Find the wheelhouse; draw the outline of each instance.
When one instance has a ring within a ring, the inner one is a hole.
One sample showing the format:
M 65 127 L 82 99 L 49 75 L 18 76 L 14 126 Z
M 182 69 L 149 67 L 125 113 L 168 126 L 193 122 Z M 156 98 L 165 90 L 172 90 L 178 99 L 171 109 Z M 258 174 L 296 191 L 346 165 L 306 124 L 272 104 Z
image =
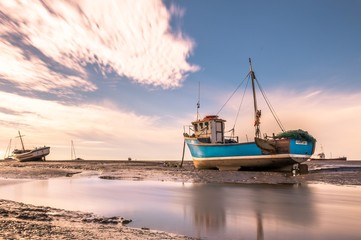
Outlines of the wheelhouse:
M 209 116 L 205 116 L 202 120 L 198 120 L 193 122 L 192 123 L 193 128 L 195 137 L 201 142 L 208 143 L 224 143 L 225 138 L 224 135 L 225 124 L 223 124 L 227 121 L 220 118 L 216 115 L 207 115 Z

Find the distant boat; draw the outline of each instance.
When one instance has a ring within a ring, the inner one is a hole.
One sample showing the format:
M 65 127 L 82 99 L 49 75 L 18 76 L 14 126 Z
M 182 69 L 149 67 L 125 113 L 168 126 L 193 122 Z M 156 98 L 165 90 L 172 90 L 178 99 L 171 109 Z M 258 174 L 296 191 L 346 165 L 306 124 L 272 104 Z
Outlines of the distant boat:
M 25 149 L 21 133 L 18 130 L 20 140 L 22 145 L 22 149 L 15 149 L 12 153 L 12 157 L 17 160 L 22 162 L 23 161 L 37 161 L 44 160 L 45 162 L 45 156 L 47 156 L 50 152 L 50 147 L 45 146 L 43 147 L 37 147 L 33 149 L 29 150 L 30 149 Z
M 71 141 L 71 160 L 84 160 L 82 158 L 76 157 L 76 154 L 74 144 L 72 139 Z
M 225 120 L 216 115 L 211 115 L 205 116 L 202 120 L 198 119 L 198 109 L 197 112 L 197 120 L 193 121 L 187 132 L 184 133 L 184 139 L 189 149 L 193 159 L 194 166 L 199 169 L 239 170 L 240 169 L 267 168 L 291 170 L 300 166 L 301 163 L 307 161 L 314 152 L 316 140 L 309 134 L 306 131 L 300 130 L 285 131 L 277 118 L 275 117 L 283 132 L 277 135 L 260 137 L 260 124 L 261 110 L 258 109 L 257 104 L 255 88 L 255 80 L 259 84 L 252 69 L 251 59 L 249 59 L 250 65 L 250 70 L 247 76 L 252 82 L 254 110 L 255 122 L 254 121 L 255 133 L 255 137 L 253 142 L 238 142 L 238 137 L 231 136 L 226 138 L 225 133 Z M 199 101 L 196 108 L 199 109 Z M 270 107 L 272 114 L 274 110 Z
M 322 153 L 317 154 L 318 158 L 312 158 L 309 160 L 314 160 L 329 161 L 346 161 L 347 159 L 348 158 L 344 156 L 342 157 L 330 158 L 326 158 L 326 154 L 325 156 L 324 152 L 320 152 Z
M 9 143 L 5 152 L 4 159 L 5 160 L 13 160 L 11 149 L 12 139 L 11 140 L 10 138 Z

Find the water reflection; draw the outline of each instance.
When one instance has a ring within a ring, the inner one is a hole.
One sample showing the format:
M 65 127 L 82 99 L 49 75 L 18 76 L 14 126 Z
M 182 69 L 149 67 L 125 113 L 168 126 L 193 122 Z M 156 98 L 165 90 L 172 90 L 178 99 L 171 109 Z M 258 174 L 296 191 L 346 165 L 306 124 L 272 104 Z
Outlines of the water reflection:
M 241 233 L 240 238 L 245 236 L 255 239 L 264 239 L 264 226 L 263 221 L 267 222 L 266 226 L 273 225 L 274 228 L 281 226 L 285 229 L 287 225 L 290 230 L 294 226 L 312 226 L 317 219 L 317 215 L 313 206 L 312 191 L 306 186 L 278 185 L 238 185 L 240 184 L 228 185 L 223 184 L 221 185 L 195 185 L 189 189 L 191 198 L 194 224 L 198 237 L 205 236 L 211 236 L 215 238 L 224 237 L 224 235 L 235 236 Z M 272 231 L 267 234 L 269 236 Z
M 189 189 L 190 193 L 191 200 L 190 201 L 193 214 L 193 221 L 199 235 L 202 235 L 201 232 L 211 233 L 218 232 L 225 227 L 226 223 L 226 209 L 224 193 L 224 189 L 216 185 L 195 185 Z
M 358 239 L 359 224 L 361 220 L 361 187 L 345 187 L 325 185 L 296 186 L 292 185 L 260 185 L 222 184 L 199 184 L 183 183 L 127 181 L 104 180 L 96 178 L 87 178 L 71 179 L 60 179 L 40 180 L 28 182 L 18 182 L 14 184 L 0 184 L 0 198 L 23 202 L 38 205 L 90 212 L 107 216 L 121 216 L 133 219 L 130 227 L 144 227 L 209 239 L 337 239 L 344 238 L 351 239 Z

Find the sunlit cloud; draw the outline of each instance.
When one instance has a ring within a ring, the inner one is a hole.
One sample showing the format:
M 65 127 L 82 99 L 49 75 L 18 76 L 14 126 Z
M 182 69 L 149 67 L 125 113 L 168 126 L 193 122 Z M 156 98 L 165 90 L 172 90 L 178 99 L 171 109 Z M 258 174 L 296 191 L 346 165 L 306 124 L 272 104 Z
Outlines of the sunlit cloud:
M 79 90 L 84 91 L 94 91 L 97 87 L 89 82 L 88 82 L 81 78 L 76 76 L 71 76 L 52 71 L 47 67 L 45 62 L 41 61 L 36 55 L 25 56 L 23 51 L 5 42 L 0 42 L 0 49 L 1 53 L 0 58 L 0 79 L 11 82 L 18 89 L 26 91 L 36 91 L 56 94 L 57 96 L 66 95 L 71 91 Z
M 335 157 L 346 155 L 350 159 L 356 159 L 361 155 L 361 151 L 359 147 L 359 134 L 361 131 L 361 125 L 358 123 L 361 118 L 361 93 L 350 93 L 344 92 L 340 93 L 331 91 L 323 91 L 318 94 L 311 96 L 306 92 L 297 93 L 282 93 L 285 95 L 278 95 L 277 100 L 281 111 L 279 115 L 284 119 L 284 124 L 289 129 L 294 129 L 301 128 L 309 131 L 318 140 L 316 152 L 321 152 L 321 145 L 323 145 L 325 153 L 329 158 L 331 154 Z M 282 100 L 280 96 L 285 97 L 287 101 Z M 304 99 L 303 95 L 310 96 Z
M 62 1 L 0 1 L 1 16 L 1 23 L 0 31 L 2 56 L 0 60 L 0 75 L 2 79 L 13 81 L 23 89 L 34 83 L 33 87 L 39 91 L 54 90 L 60 86 L 68 88 L 83 86 L 85 91 L 94 91 L 97 86 L 85 81 L 87 77 L 87 66 L 95 64 L 104 78 L 110 73 L 114 73 L 122 77 L 126 77 L 138 83 L 169 88 L 179 87 L 187 74 L 198 70 L 198 66 L 188 63 L 187 59 L 192 52 L 194 45 L 193 41 L 178 30 L 172 30 L 170 24 L 171 16 L 180 16 L 184 14 L 183 10 L 173 6 L 169 11 L 160 0 L 142 1 L 114 1 L 110 0 L 100 1 L 85 0 L 79 1 Z M 60 71 L 50 64 L 59 65 L 64 71 Z
M 64 0 L 56 1 L 5 1 L 0 1 L 0 129 L 2 133 L 0 139 L 3 145 L 20 130 L 27 136 L 25 140 L 29 148 L 41 145 L 51 145 L 50 159 L 67 159 L 64 154 L 69 152 L 70 140 L 74 138 L 77 148 L 83 150 L 83 157 L 89 159 L 123 159 L 130 155 L 140 159 L 168 158 L 182 146 L 181 121 L 174 119 L 165 123 L 157 116 L 148 116 L 118 108 L 119 103 L 110 97 L 96 92 L 105 89 L 101 82 L 108 77 L 112 82 L 130 80 L 142 85 L 154 86 L 167 89 L 180 87 L 187 74 L 197 71 L 199 67 L 188 62 L 195 44 L 192 39 L 183 33 L 177 21 L 184 16 L 185 10 L 172 4 L 168 10 L 161 0 L 141 1 L 114 1 L 110 0 L 100 1 L 85 0 L 77 1 Z M 158 144 L 170 151 L 159 156 Z
M 80 148 L 85 149 L 82 156 L 90 159 L 112 159 L 124 159 L 128 156 L 123 154 L 133 154 L 144 159 L 151 159 L 155 157 L 161 158 L 159 151 L 154 146 L 159 145 L 168 149 L 179 148 L 181 145 L 181 128 L 178 121 L 159 124 L 159 118 L 139 115 L 131 112 L 125 112 L 119 109 L 109 102 L 106 102 L 95 105 L 89 104 L 84 104 L 77 106 L 67 106 L 56 102 L 19 96 L 15 94 L 0 92 L 0 118 L 4 122 L 11 123 L 12 126 L 1 124 L 0 129 L 2 133 L 0 139 L 4 146 L 7 141 L 17 135 L 17 130 L 21 130 L 26 136 L 25 142 L 29 148 L 41 145 L 48 145 L 52 147 L 52 154 L 50 158 L 61 159 L 64 154 L 60 148 L 70 148 L 70 140 L 74 139 Z M 65 152 L 66 155 L 70 150 Z
M 353 93 L 335 92 L 327 90 L 323 90 L 293 91 L 289 89 L 279 89 L 266 93 L 272 105 L 286 130 L 302 129 L 307 131 L 317 139 L 316 153 L 320 153 L 322 145 L 326 155 L 330 158 L 331 152 L 333 157 L 346 155 L 349 159 L 358 159 L 361 154 L 359 146 L 359 133 L 361 133 L 361 125 L 358 120 L 361 119 L 361 93 Z M 254 120 L 252 96 L 250 92 L 245 98 L 235 126 L 236 134 L 240 136 L 241 141 L 252 141 L 255 133 L 253 125 Z M 262 98 L 259 96 L 258 101 L 259 109 L 262 109 L 261 126 L 261 132 L 270 135 L 280 133 L 281 130 Z M 219 115 L 227 120 L 226 125 L 226 130 L 230 130 L 235 123 L 236 114 L 239 106 L 239 98 L 231 102 L 227 106 Z M 229 97 L 225 94 L 224 99 Z

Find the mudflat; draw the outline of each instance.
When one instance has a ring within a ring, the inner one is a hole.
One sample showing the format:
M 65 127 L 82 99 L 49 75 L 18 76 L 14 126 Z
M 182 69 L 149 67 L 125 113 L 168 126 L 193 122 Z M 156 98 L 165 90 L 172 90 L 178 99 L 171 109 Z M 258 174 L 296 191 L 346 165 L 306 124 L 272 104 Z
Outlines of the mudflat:
M 168 161 L 88 161 L 81 160 L 77 161 L 56 161 L 34 162 L 0 161 L 0 187 L 5 184 L 13 184 L 19 181 L 34 179 L 44 179 L 60 177 L 97 177 L 110 180 L 141 180 L 212 183 L 228 183 L 251 184 L 257 183 L 278 184 L 293 184 L 324 183 L 342 185 L 361 185 L 361 161 L 312 161 L 306 162 L 310 173 L 294 176 L 290 173 L 284 172 L 260 171 L 234 171 L 198 170 L 194 168 L 192 162 L 186 161 L 179 168 L 180 162 Z M 148 229 L 138 229 L 126 227 L 127 220 L 118 216 L 107 218 L 90 213 L 77 212 L 40 206 L 36 206 L 5 200 L 0 200 L 0 238 L 9 239 L 193 239 L 189 237 Z
M 233 171 L 201 170 L 195 169 L 191 161 L 185 161 L 182 167 L 179 167 L 180 162 L 170 161 L 102 161 L 81 160 L 77 161 L 52 161 L 30 162 L 4 161 L 0 161 L 0 177 L 4 179 L 8 178 L 15 179 L 45 179 L 57 177 L 88 176 L 97 176 L 104 179 L 148 180 L 163 181 L 186 182 L 219 183 L 245 183 L 249 184 L 254 183 L 283 184 L 320 183 L 325 183 L 343 185 L 361 185 L 361 161 L 309 161 L 304 164 L 308 164 L 309 173 L 294 176 L 289 172 L 259 171 Z

